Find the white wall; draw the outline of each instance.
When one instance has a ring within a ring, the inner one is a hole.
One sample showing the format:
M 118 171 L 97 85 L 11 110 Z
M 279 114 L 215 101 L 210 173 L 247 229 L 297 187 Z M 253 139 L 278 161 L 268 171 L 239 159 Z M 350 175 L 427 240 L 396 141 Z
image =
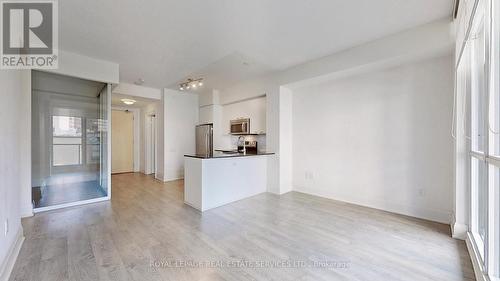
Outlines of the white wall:
M 151 173 L 155 173 L 149 165 L 148 159 L 147 155 L 150 155 L 150 148 L 148 144 L 150 141 L 151 136 L 149 134 L 151 125 L 149 117 L 151 115 L 156 114 L 160 105 L 158 101 L 158 104 L 153 102 L 142 108 L 141 107 L 141 111 L 140 140 L 141 144 L 140 149 L 140 169 L 139 167 L 140 172 L 148 174 Z
M 293 110 L 293 92 L 289 89 L 285 87 L 280 87 L 280 94 L 279 119 L 280 120 L 279 133 L 279 139 L 284 141 L 280 141 L 279 150 L 280 160 L 281 162 L 279 166 L 280 180 L 280 185 L 279 193 L 282 194 L 291 191 L 293 188 L 292 176 L 293 168 Z
M 453 92 L 453 57 L 447 56 L 409 64 L 393 68 L 322 83 L 318 85 L 294 90 L 293 99 L 293 182 L 296 190 L 335 199 L 431 220 L 449 223 L 452 211 L 453 185 L 453 141 L 450 133 L 452 116 Z
M 119 84 L 119 65 L 116 63 L 93 58 L 70 52 L 59 50 L 58 65 L 57 69 L 46 70 L 44 71 L 63 75 L 95 81 L 115 84 Z
M 19 248 L 23 236 L 21 222 L 20 196 L 22 183 L 21 170 L 25 168 L 20 157 L 23 153 L 24 131 L 19 129 L 19 125 L 18 120 L 23 120 L 28 113 L 22 110 L 24 107 L 22 93 L 22 71 L 0 70 L 0 85 L 2 85 L 1 95 L 2 101 L 0 104 L 0 172 L 0 280 L 7 278 L 12 268 L 14 259 L 17 254 L 16 241 Z M 8 221 L 8 231 L 6 235 L 5 225 Z
M 20 187 L 21 191 L 20 196 L 20 205 L 22 217 L 28 217 L 33 215 L 33 207 L 31 201 L 31 169 L 32 165 L 31 144 L 31 114 L 25 114 L 31 112 L 32 108 L 31 100 L 32 96 L 32 74 L 31 70 L 22 70 L 22 80 L 21 107 L 19 112 L 25 112 L 19 118 L 17 122 L 23 125 L 17 126 L 21 133 L 21 151 L 19 157 L 21 161 L 20 173 L 21 175 L 21 183 Z
M 460 59 L 460 63 L 456 69 L 456 86 L 455 110 L 453 134 L 456 136 L 454 150 L 454 161 L 455 165 L 454 178 L 454 216 L 452 219 L 452 236 L 456 238 L 465 240 L 467 235 L 469 221 L 469 204 L 470 200 L 469 187 L 469 164 L 468 141 L 466 137 L 467 133 L 464 127 L 467 121 L 466 104 L 468 87 L 470 87 L 468 76 L 470 72 L 468 59 Z
M 161 95 L 162 93 L 160 89 L 142 86 L 128 83 L 125 83 L 121 82 L 114 88 L 113 89 L 113 93 L 116 94 L 120 94 L 139 97 L 159 100 L 161 99 Z
M 164 89 L 163 98 L 163 105 L 161 115 L 163 125 L 158 128 L 163 128 L 163 132 L 159 132 L 159 135 L 162 135 L 159 147 L 163 146 L 161 153 L 159 150 L 159 158 L 164 157 L 160 159 L 159 168 L 163 170 L 160 178 L 164 181 L 168 181 L 183 178 L 184 174 L 184 154 L 195 154 L 195 127 L 198 123 L 199 118 L 198 113 L 199 110 L 198 95 L 168 89 Z

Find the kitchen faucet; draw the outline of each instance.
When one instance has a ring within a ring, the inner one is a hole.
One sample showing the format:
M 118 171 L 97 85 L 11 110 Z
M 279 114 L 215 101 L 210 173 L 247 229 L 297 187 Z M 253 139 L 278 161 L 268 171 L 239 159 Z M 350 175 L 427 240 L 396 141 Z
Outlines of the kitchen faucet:
M 238 139 L 238 144 L 242 138 L 243 142 L 242 140 L 243 143 L 243 153 L 246 154 L 246 148 L 245 137 L 243 136 L 239 136 Z

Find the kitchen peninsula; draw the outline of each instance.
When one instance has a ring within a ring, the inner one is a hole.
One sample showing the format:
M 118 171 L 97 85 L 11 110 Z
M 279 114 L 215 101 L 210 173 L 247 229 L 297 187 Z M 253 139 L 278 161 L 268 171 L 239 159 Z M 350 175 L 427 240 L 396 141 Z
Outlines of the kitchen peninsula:
M 185 155 L 184 202 L 189 205 L 203 212 L 204 211 L 265 192 L 267 189 L 267 158 L 272 157 L 273 153 L 266 153 L 248 154 L 233 152 L 221 152 L 217 151 L 209 155 Z

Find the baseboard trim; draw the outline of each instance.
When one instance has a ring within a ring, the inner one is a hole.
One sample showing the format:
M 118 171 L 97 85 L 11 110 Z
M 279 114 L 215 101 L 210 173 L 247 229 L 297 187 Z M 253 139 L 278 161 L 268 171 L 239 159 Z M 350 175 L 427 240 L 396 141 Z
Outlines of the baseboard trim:
M 21 214 L 21 218 L 26 218 L 34 216 L 34 213 L 32 208 L 31 210 L 27 211 L 22 211 Z
M 363 202 L 359 200 L 349 198 L 345 198 L 335 197 L 328 193 L 321 190 L 314 190 L 308 189 L 301 187 L 294 186 L 293 191 L 330 199 L 352 204 L 371 208 L 389 212 L 403 215 L 422 219 L 441 223 L 451 225 L 451 212 L 447 212 L 445 211 L 419 208 L 412 206 L 410 210 L 407 206 L 399 204 L 393 204 L 389 202 L 383 201 L 377 201 Z
M 169 182 L 173 181 L 182 180 L 185 178 L 183 177 L 177 177 L 175 178 L 167 178 L 162 181 L 165 182 Z
M 20 251 L 25 238 L 23 234 L 23 229 L 21 225 L 16 235 L 16 239 L 14 244 L 11 246 L 4 262 L 1 266 L 0 269 L 0 281 L 8 281 L 9 279 Z
M 475 275 L 477 281 L 490 281 L 490 280 L 487 275 L 483 271 L 482 267 L 480 264 L 480 257 L 478 252 L 476 248 L 473 243 L 471 233 L 467 231 L 465 242 L 472 262 L 473 268 Z
M 456 239 L 462 240 L 466 240 L 467 236 L 468 227 L 467 225 L 455 222 L 452 222 L 451 226 L 450 224 L 451 229 L 452 237 Z
M 127 171 L 123 172 L 116 172 L 110 174 L 112 175 L 117 175 L 124 174 L 137 173 L 134 171 Z

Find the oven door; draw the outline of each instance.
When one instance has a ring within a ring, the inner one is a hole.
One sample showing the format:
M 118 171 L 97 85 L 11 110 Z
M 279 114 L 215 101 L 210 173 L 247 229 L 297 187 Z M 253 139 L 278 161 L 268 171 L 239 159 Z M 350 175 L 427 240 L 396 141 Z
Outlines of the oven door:
M 249 132 L 249 120 L 232 120 L 230 126 L 230 130 L 231 134 L 248 134 Z

